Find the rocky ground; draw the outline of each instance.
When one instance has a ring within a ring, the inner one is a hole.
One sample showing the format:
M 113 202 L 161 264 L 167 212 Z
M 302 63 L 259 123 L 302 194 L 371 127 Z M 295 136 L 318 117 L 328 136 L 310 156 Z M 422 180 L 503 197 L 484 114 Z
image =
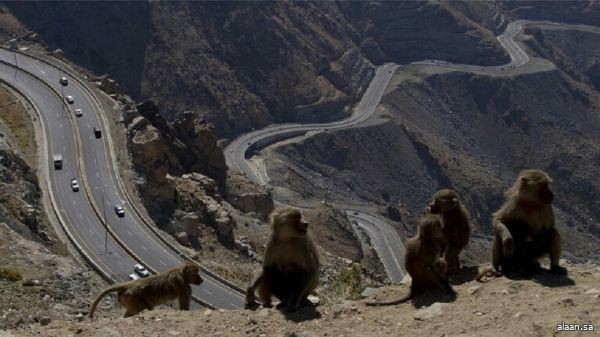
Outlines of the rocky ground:
M 483 284 L 470 280 L 477 268 L 466 268 L 454 286 L 459 296 L 454 300 L 442 300 L 434 294 L 419 297 L 416 301 L 395 306 L 374 308 L 365 306 L 364 302 L 373 298 L 388 298 L 403 295 L 408 289 L 407 285 L 365 290 L 363 294 L 369 299 L 355 301 L 339 300 L 332 304 L 324 304 L 314 309 L 302 309 L 296 313 L 285 315 L 275 309 L 260 309 L 256 311 L 230 310 L 180 312 L 168 309 L 145 312 L 135 317 L 125 319 L 117 318 L 78 322 L 53 321 L 48 325 L 33 324 L 29 327 L 4 333 L 0 332 L 0 336 L 237 336 L 301 336 L 305 337 L 328 336 L 481 336 L 554 336 L 558 335 L 595 336 L 599 334 L 600 324 L 600 287 L 600 267 L 591 264 L 579 265 L 568 265 L 569 279 L 543 274 L 533 279 L 518 279 L 498 278 Z M 593 324 L 594 332 L 557 332 L 557 325 L 563 322 L 569 324 Z

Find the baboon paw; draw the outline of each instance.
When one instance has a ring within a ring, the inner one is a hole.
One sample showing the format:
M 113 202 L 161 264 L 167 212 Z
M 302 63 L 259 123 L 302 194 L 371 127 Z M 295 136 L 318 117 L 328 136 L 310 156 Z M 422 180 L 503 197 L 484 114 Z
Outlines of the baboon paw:
M 566 268 L 559 266 L 552 266 L 549 271 L 550 273 L 558 275 L 567 275 L 568 272 Z
M 503 254 L 508 257 L 513 256 L 515 250 L 514 239 L 511 237 L 510 237 L 502 241 L 503 249 Z

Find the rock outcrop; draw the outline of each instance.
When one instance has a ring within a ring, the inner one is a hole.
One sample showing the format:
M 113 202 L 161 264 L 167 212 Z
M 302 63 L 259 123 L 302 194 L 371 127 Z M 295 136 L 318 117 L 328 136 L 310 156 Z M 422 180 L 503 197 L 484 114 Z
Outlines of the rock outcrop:
M 254 183 L 242 174 L 235 171 L 229 171 L 227 181 L 227 199 L 230 204 L 239 209 L 245 212 L 258 213 L 264 220 L 273 208 L 274 205 L 271 190 L 260 185 Z

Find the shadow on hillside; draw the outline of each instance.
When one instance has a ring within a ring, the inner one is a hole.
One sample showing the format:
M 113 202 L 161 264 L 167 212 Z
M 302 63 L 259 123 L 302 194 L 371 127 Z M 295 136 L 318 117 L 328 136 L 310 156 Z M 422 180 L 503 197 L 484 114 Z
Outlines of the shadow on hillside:
M 476 279 L 479 273 L 479 269 L 478 266 L 469 266 L 465 267 L 461 267 L 458 271 L 452 273 L 448 276 L 449 280 L 452 285 L 459 285 L 465 283 L 470 282 Z
M 426 307 L 431 305 L 437 302 L 446 303 L 454 302 L 458 296 L 455 294 L 449 294 L 445 293 L 442 289 L 431 289 L 426 292 L 415 295 L 412 300 L 412 304 L 415 308 Z
M 546 270 L 540 268 L 540 271 L 530 276 L 525 276 L 515 273 L 511 273 L 505 277 L 512 280 L 532 280 L 540 285 L 553 288 L 558 287 L 570 286 L 575 285 L 575 281 L 566 275 L 559 275 L 550 273 Z
M 293 312 L 286 312 L 282 308 L 281 310 L 284 315 L 286 319 L 297 323 L 321 318 L 320 312 L 316 310 L 316 308 L 312 306 L 304 306 Z
M 550 288 L 559 287 L 570 286 L 575 285 L 575 281 L 566 275 L 561 275 L 551 274 L 547 272 L 543 272 L 541 273 L 535 274 L 532 278 L 535 282 L 547 287 L 552 287 Z

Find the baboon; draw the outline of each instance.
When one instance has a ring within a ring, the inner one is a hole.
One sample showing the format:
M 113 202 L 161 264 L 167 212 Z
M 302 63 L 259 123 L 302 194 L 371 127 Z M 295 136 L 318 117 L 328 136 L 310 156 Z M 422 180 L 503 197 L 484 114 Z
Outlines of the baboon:
M 566 275 L 567 270 L 559 265 L 561 250 L 561 236 L 555 228 L 555 218 L 552 204 L 554 197 L 549 185 L 553 181 L 546 173 L 540 170 L 523 170 L 519 174 L 515 183 L 505 193 L 505 201 L 499 210 L 493 214 L 493 224 L 495 232 L 492 248 L 492 263 L 493 269 L 486 269 L 476 278 L 480 280 L 485 276 L 491 274 L 496 276 L 507 275 L 514 272 L 526 276 L 530 276 L 542 270 L 538 260 L 546 254 L 550 257 L 550 273 Z
M 444 236 L 438 216 L 431 214 L 424 214 L 419 220 L 419 229 L 417 235 L 408 240 L 406 245 L 405 266 L 407 271 L 411 277 L 412 281 L 409 294 L 395 300 L 382 302 L 368 302 L 367 305 L 372 306 L 394 305 L 408 301 L 424 291 L 437 286 L 441 287 L 447 294 L 454 294 L 454 291 L 446 278 L 447 264 L 443 256 L 443 250 L 440 244 L 444 240 Z
M 433 200 L 427 209 L 430 213 L 438 215 L 442 228 L 445 240 L 444 245 L 444 257 L 448 264 L 448 272 L 457 271 L 460 267 L 458 256 L 468 243 L 470 236 L 470 228 L 468 220 L 468 213 L 461 203 L 458 193 L 449 189 L 441 189 L 433 195 Z
M 116 291 L 118 303 L 126 309 L 123 317 L 129 317 L 137 314 L 145 309 L 152 310 L 154 306 L 162 304 L 178 297 L 180 310 L 189 310 L 190 306 L 191 288 L 190 284 L 200 285 L 203 281 L 202 277 L 199 274 L 199 267 L 192 262 L 188 261 L 179 267 L 160 274 L 141 279 L 114 285 L 108 288 L 98 295 L 91 307 L 89 317 L 92 318 L 96 308 L 101 299 L 108 294 Z
M 306 298 L 316 287 L 318 282 L 319 264 L 318 252 L 314 243 L 308 232 L 308 223 L 303 220 L 299 210 L 287 207 L 282 207 L 273 211 L 270 218 L 272 233 L 267 245 L 263 261 L 262 274 L 247 288 L 245 306 L 249 310 L 256 305 L 254 292 L 258 287 L 258 293 L 264 307 L 272 307 L 271 296 L 273 295 L 281 301 L 277 308 L 284 308 L 288 312 L 296 311 L 300 306 L 313 304 Z

